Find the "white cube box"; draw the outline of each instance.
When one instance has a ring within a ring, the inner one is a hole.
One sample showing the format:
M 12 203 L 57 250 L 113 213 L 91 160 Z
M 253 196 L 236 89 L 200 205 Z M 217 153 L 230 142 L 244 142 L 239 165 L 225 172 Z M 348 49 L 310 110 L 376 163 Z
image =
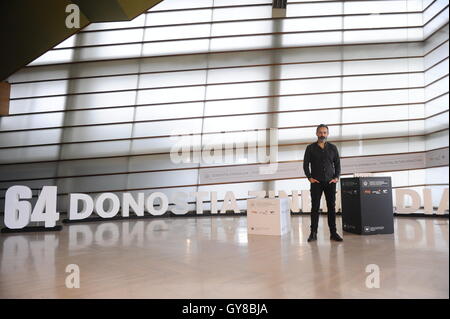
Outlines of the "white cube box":
M 288 198 L 266 198 L 260 199 L 256 198 L 247 200 L 247 226 L 248 234 L 271 235 L 282 235 L 289 232 L 291 227 L 290 216 L 290 207 Z

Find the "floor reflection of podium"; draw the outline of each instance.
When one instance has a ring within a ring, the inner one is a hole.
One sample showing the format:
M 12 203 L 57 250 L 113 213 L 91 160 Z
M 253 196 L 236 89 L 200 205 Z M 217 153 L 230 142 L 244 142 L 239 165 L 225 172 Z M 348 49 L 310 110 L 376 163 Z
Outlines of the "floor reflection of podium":
M 247 200 L 247 226 L 248 234 L 269 235 L 282 235 L 289 232 L 291 227 L 290 216 L 290 207 L 288 198 L 256 198 Z

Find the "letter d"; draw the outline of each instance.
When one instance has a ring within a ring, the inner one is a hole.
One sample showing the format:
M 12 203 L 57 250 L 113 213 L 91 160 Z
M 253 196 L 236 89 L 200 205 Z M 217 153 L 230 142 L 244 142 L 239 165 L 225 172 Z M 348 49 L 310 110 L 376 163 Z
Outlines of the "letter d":
M 81 194 L 74 193 L 76 194 L 70 194 L 69 203 L 70 201 L 69 216 L 69 220 L 80 220 L 84 219 L 88 217 L 92 214 L 94 206 L 93 200 L 89 195 L 85 194 Z M 82 212 L 78 212 L 78 202 L 81 201 L 84 203 Z

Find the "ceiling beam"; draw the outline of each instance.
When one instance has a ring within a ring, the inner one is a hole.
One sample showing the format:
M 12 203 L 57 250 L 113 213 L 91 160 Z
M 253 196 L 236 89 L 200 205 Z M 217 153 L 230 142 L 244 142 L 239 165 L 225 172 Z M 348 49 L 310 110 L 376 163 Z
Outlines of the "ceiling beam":
M 78 32 L 91 23 L 97 22 L 130 21 L 163 0 L 38 0 L 7 0 L 0 2 L 0 15 L 1 19 L 0 40 L 2 47 L 0 51 L 0 81 L 6 80 L 11 75 L 69 37 Z M 67 28 L 66 19 L 70 13 L 66 12 L 67 5 L 76 4 L 79 9 L 79 28 Z

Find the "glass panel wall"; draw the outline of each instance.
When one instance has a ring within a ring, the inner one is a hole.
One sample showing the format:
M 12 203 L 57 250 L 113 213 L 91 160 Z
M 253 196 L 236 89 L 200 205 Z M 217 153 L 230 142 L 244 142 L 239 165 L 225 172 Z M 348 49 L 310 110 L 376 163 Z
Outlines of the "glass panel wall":
M 248 191 L 264 190 L 293 191 L 310 189 L 301 169 L 305 146 L 315 141 L 315 127 L 322 122 L 330 126 L 330 142 L 337 144 L 343 163 L 356 159 L 375 159 L 383 155 L 407 156 L 442 149 L 448 153 L 448 1 L 413 0 L 337 1 L 288 1 L 285 18 L 272 17 L 272 2 L 267 0 L 165 0 L 130 22 L 93 23 L 8 78 L 12 86 L 9 116 L 0 117 L 0 202 L 2 211 L 5 189 L 14 184 L 28 185 L 36 191 L 44 185 L 58 185 L 60 211 L 66 212 L 66 194 L 74 192 L 86 192 L 94 195 L 100 192 L 163 192 L 170 196 L 178 192 L 217 191 L 219 204 L 228 189 L 234 191 L 240 209 L 244 209 Z M 400 171 L 387 165 L 374 170 L 374 174 L 392 176 L 395 187 L 431 188 L 435 207 L 443 190 L 448 185 L 448 161 L 436 168 L 426 161 L 423 166 Z M 277 128 L 278 161 L 298 167 L 285 176 L 281 171 L 270 176 L 250 175 L 258 161 L 253 151 L 258 142 L 269 142 L 269 128 Z M 170 154 L 175 145 L 191 150 L 191 156 L 182 163 L 172 162 Z M 193 151 L 210 148 L 221 150 L 224 155 L 220 161 L 208 161 Z M 203 174 L 213 166 L 229 177 L 210 181 Z M 189 194 L 189 209 L 195 209 L 195 199 Z M 347 167 L 342 176 L 352 176 L 352 167 Z

